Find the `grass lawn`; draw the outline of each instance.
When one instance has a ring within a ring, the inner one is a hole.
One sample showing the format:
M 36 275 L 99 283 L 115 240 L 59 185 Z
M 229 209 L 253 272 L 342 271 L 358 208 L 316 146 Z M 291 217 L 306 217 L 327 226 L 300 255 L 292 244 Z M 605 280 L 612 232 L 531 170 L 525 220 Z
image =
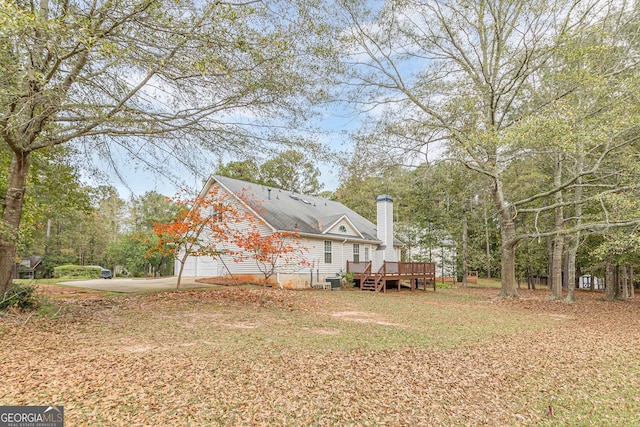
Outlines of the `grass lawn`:
M 236 287 L 120 296 L 89 292 L 73 294 L 47 286 L 46 294 L 53 307 L 34 313 L 0 313 L 1 350 L 0 405 L 64 405 L 66 425 L 119 425 L 268 426 L 277 425 L 506 426 L 531 425 L 548 426 L 637 425 L 640 419 L 640 303 L 636 301 L 607 303 L 600 293 L 578 292 L 578 305 L 548 301 L 548 290 L 523 291 L 520 299 L 495 300 L 495 283 L 481 282 L 479 286 L 431 291 L 374 293 L 351 290 L 331 291 L 267 291 L 266 305 L 260 306 L 261 290 Z

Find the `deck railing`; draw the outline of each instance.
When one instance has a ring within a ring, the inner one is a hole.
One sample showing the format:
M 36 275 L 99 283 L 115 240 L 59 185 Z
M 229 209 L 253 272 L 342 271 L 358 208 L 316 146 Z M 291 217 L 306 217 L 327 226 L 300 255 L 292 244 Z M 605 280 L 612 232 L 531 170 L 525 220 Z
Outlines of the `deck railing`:
M 350 272 L 356 274 L 363 273 L 367 268 L 367 267 L 371 266 L 371 261 L 361 262 L 347 261 L 347 272 Z
M 353 273 L 355 280 L 359 280 L 361 284 L 370 278 L 374 279 L 376 291 L 385 286 L 386 280 L 411 279 L 423 279 L 426 290 L 426 282 L 435 283 L 435 274 L 436 272 L 435 263 L 423 262 L 399 262 L 385 261 L 373 277 L 371 261 L 363 262 L 359 262 L 347 261 L 347 273 Z

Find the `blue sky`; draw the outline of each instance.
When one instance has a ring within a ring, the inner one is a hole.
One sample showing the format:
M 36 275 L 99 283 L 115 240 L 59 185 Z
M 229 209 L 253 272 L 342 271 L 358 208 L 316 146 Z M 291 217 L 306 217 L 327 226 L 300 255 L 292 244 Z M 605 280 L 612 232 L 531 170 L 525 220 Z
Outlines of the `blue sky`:
M 148 191 L 154 191 L 167 196 L 173 196 L 179 193 L 182 186 L 170 179 L 150 170 L 140 163 L 135 163 L 133 159 L 113 159 L 120 166 L 118 173 L 106 170 L 109 166 L 103 163 L 106 177 L 114 187 L 116 187 L 121 197 L 127 199 L 132 195 L 141 195 Z M 335 152 L 350 151 L 350 141 L 348 132 L 356 129 L 360 119 L 357 114 L 346 114 L 343 109 L 338 113 L 327 112 L 323 118 L 316 125 L 320 127 L 323 134 L 316 137 Z M 161 166 L 180 176 L 184 184 L 191 191 L 197 192 L 203 187 L 204 181 L 214 171 L 215 165 L 219 162 L 218 157 L 212 154 L 210 159 L 203 160 L 201 176 L 196 176 L 187 168 L 176 162 L 172 165 L 167 164 Z M 320 182 L 324 185 L 324 189 L 332 191 L 339 186 L 337 165 L 317 161 L 316 165 L 321 173 Z M 222 158 L 223 163 L 233 160 L 244 160 L 240 158 L 226 159 Z M 92 182 L 88 179 L 90 185 L 104 184 L 104 182 Z M 210 169 L 205 168 L 207 163 L 211 165 Z

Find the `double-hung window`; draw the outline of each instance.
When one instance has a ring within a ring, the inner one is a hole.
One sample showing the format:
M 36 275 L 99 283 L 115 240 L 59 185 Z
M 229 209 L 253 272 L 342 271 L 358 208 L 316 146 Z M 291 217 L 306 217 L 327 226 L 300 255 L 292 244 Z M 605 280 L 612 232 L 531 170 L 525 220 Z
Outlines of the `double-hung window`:
M 325 264 L 331 264 L 332 262 L 332 242 L 330 241 L 325 241 L 324 244 L 324 260 Z
M 360 248 L 359 244 L 354 243 L 353 246 L 353 262 L 359 262 L 360 260 Z

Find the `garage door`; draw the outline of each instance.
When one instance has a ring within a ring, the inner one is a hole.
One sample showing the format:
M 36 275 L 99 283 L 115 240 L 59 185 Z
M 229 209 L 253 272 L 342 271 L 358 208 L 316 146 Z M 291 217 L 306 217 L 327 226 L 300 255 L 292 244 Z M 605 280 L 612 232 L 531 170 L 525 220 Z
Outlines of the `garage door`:
M 188 257 L 185 262 L 185 264 L 182 273 L 183 276 L 195 276 L 196 268 L 196 257 Z M 175 264 L 175 274 L 177 275 L 180 270 L 180 264 L 176 259 Z
M 215 258 L 209 257 L 201 256 L 203 257 L 197 257 L 196 272 L 196 276 L 205 277 L 210 277 L 217 276 L 217 263 Z
M 182 276 L 199 277 L 210 277 L 217 276 L 217 263 L 215 258 L 203 256 L 198 257 L 190 256 L 186 260 Z M 180 265 L 176 260 L 176 267 L 175 271 L 178 272 Z

